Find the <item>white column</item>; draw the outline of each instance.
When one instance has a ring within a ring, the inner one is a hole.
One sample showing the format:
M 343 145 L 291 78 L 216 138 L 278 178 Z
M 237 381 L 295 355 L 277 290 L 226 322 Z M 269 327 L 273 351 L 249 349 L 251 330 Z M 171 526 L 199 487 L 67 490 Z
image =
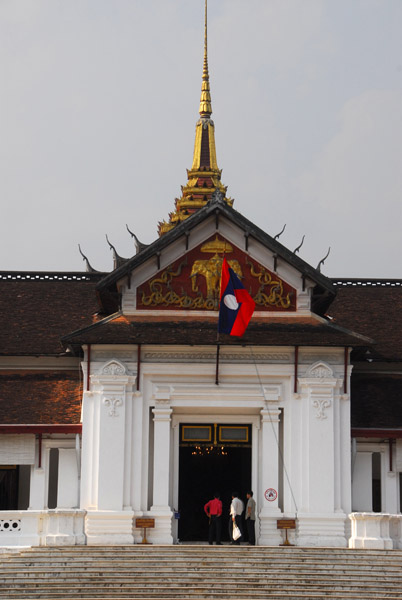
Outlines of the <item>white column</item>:
M 355 512 L 371 512 L 373 508 L 372 495 L 372 452 L 359 452 L 358 450 L 355 457 L 352 474 L 352 510 Z
M 341 508 L 347 516 L 352 510 L 352 479 L 351 464 L 352 460 L 351 451 L 351 443 L 350 432 L 351 428 L 350 407 L 350 394 L 344 394 L 339 397 L 340 411 L 340 429 L 339 433 L 340 445 L 340 478 L 341 492 L 340 496 L 341 502 Z M 347 521 L 348 529 L 350 524 Z
M 128 375 L 126 367 L 120 362 L 114 359 L 104 365 L 100 371 L 91 376 L 91 386 L 93 391 L 84 393 L 82 461 L 82 489 L 81 500 L 82 506 L 87 512 L 85 524 L 88 544 L 133 544 L 133 512 L 130 507 L 124 504 L 129 501 L 130 481 L 126 481 L 132 469 L 126 466 L 129 455 L 131 461 L 131 428 L 126 425 L 127 418 L 131 422 L 131 405 L 133 398 L 132 389 L 136 377 Z
M 42 510 L 47 508 L 48 496 L 48 479 L 47 475 L 49 460 L 49 449 L 45 447 L 43 441 L 36 440 L 36 448 L 35 465 L 32 465 L 31 469 L 30 488 L 30 493 L 29 510 Z M 39 444 L 42 443 L 41 456 L 41 467 L 38 467 Z
M 173 505 L 172 509 L 179 510 L 179 460 L 180 438 L 180 423 L 176 422 L 173 426 L 172 447 L 173 452 L 172 461 L 172 483 L 171 494 Z M 178 537 L 178 520 L 173 518 L 172 529 L 173 537 L 176 544 Z
M 154 415 L 154 465 L 153 488 L 153 505 L 151 511 L 170 510 L 169 503 L 170 447 L 170 438 L 171 420 L 172 408 L 163 406 L 156 406 L 152 411 Z
M 142 476 L 143 471 L 147 466 L 145 462 L 146 458 L 143 454 L 143 432 L 144 428 L 143 419 L 143 395 L 139 392 L 135 392 L 133 397 L 132 446 L 131 485 L 132 506 L 135 514 L 141 514 Z
M 333 377 L 332 369 L 320 360 L 309 368 L 306 378 L 299 378 L 299 387 L 301 391 L 302 413 L 302 458 L 301 462 L 302 476 L 302 485 L 301 504 L 299 508 L 297 537 L 299 545 L 309 545 L 346 546 L 346 514 L 340 509 L 341 495 L 338 490 L 341 479 L 341 439 L 339 433 L 340 422 L 339 391 L 342 381 Z
M 148 537 L 152 543 L 167 544 L 173 544 L 172 527 L 172 521 L 173 513 L 169 504 L 170 478 L 170 451 L 171 445 L 170 441 L 171 421 L 172 410 L 169 405 L 168 401 L 161 401 L 156 403 L 156 407 L 152 410 L 154 417 L 154 458 L 153 481 L 153 504 L 151 508 L 151 514 L 155 519 L 155 529 L 151 529 Z
M 277 407 L 269 407 L 261 411 L 261 468 L 260 472 L 261 488 L 262 493 L 259 499 L 261 509 L 259 514 L 261 534 L 259 538 L 259 545 L 279 545 L 281 542 L 281 536 L 277 528 L 277 519 L 281 517 L 281 512 L 278 506 L 279 462 L 279 450 L 278 446 L 279 436 L 279 418 L 280 412 Z
M 382 488 L 383 494 L 381 511 L 387 513 L 394 514 L 394 515 L 398 513 L 399 478 L 399 474 L 395 470 L 395 461 L 396 455 L 394 443 L 391 447 L 388 443 L 381 455 L 382 456 L 381 467 L 381 478 L 383 482 Z M 389 471 L 390 463 L 390 458 L 389 454 L 391 450 L 393 454 L 392 459 L 393 471 Z
M 57 508 L 76 508 L 78 504 L 78 474 L 76 449 L 66 449 L 60 448 L 59 451 L 58 489 L 57 494 Z
M 99 451 L 99 406 L 100 400 L 97 393 L 86 391 L 83 396 L 82 419 L 83 426 L 82 437 L 81 470 L 81 489 L 80 498 L 81 508 L 88 510 L 95 510 L 97 506 L 98 475 Z

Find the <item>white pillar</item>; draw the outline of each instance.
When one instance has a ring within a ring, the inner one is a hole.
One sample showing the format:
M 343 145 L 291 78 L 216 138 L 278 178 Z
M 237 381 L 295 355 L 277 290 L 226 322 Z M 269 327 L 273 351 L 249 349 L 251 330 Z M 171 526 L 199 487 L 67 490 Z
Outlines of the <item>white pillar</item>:
M 60 448 L 59 451 L 58 489 L 57 494 L 57 508 L 76 508 L 78 504 L 78 474 L 76 449 L 66 449 Z
M 169 502 L 170 480 L 170 445 L 171 418 L 172 410 L 167 401 L 158 401 L 152 411 L 154 415 L 154 458 L 153 481 L 153 504 L 151 508 L 151 513 L 155 520 L 155 529 L 150 530 L 149 538 L 153 543 L 168 544 L 173 544 L 172 527 L 172 518 L 173 514 Z
M 340 409 L 339 440 L 340 438 L 340 480 L 341 492 L 340 497 L 341 503 L 340 507 L 347 516 L 352 511 L 352 476 L 351 467 L 352 469 L 351 443 L 350 432 L 351 428 L 350 407 L 350 394 L 342 394 L 339 399 Z M 346 521 L 349 530 L 350 524 Z
M 395 444 L 388 444 L 390 443 L 382 445 L 381 460 L 382 500 L 382 504 L 381 508 L 382 512 L 393 514 L 398 514 L 399 481 L 399 474 L 395 471 L 396 459 L 396 451 Z M 390 472 L 390 466 L 394 469 Z M 390 452 L 392 452 L 392 456 L 390 458 Z
M 372 452 L 358 452 L 356 454 L 353 467 L 352 496 L 352 510 L 355 512 L 371 512 L 373 508 L 372 493 Z
M 146 458 L 143 454 L 143 432 L 144 428 L 143 417 L 143 395 L 139 392 L 135 392 L 133 398 L 133 421 L 132 425 L 133 429 L 132 438 L 132 453 L 133 451 L 131 470 L 131 493 L 133 510 L 135 514 L 140 514 L 141 510 L 142 484 L 142 477 L 143 471 L 147 466 L 144 462 Z
M 82 469 L 82 482 L 81 505 L 87 512 L 85 524 L 88 544 L 133 544 L 133 512 L 130 506 L 124 505 L 129 499 L 130 482 L 125 479 L 132 470 L 126 466 L 131 450 L 131 427 L 127 427 L 127 419 L 131 422 L 131 404 L 133 398 L 132 389 L 136 377 L 128 375 L 126 367 L 120 362 L 113 359 L 104 365 L 100 371 L 91 377 L 92 392 L 84 392 L 83 420 Z
M 30 488 L 30 493 L 29 510 L 42 510 L 47 508 L 48 498 L 48 478 L 46 475 L 48 470 L 49 458 L 49 449 L 45 447 L 44 443 L 39 440 L 36 440 L 36 448 L 35 465 L 32 465 L 31 469 Z M 41 455 L 41 467 L 38 466 L 39 446 L 42 442 Z
M 153 486 L 153 505 L 151 510 L 155 511 L 166 510 L 170 510 L 169 503 L 169 494 L 170 440 L 171 416 L 173 410 L 169 407 L 160 407 L 156 406 L 152 411 L 154 415 L 154 457 Z
M 98 394 L 90 391 L 86 391 L 83 396 L 82 419 L 83 426 L 82 435 L 81 474 L 81 489 L 80 498 L 81 508 L 88 510 L 95 510 L 97 506 L 98 475 L 99 451 L 99 401 Z
M 302 436 L 301 469 L 302 473 L 301 502 L 299 509 L 297 538 L 300 545 L 346 546 L 346 515 L 341 508 L 341 495 L 338 490 L 341 480 L 340 468 L 342 451 L 339 430 L 341 421 L 339 404 L 340 400 L 339 390 L 343 381 L 334 378 L 332 369 L 326 363 L 319 361 L 310 367 L 305 378 L 299 378 L 302 407 Z
M 277 519 L 281 517 L 281 512 L 278 506 L 279 466 L 279 450 L 278 446 L 279 438 L 279 420 L 280 410 L 276 407 L 269 407 L 261 411 L 261 469 L 260 473 L 261 489 L 262 493 L 259 499 L 259 503 L 261 507 L 259 515 L 260 519 L 260 527 L 261 533 L 259 539 L 259 545 L 279 545 L 281 542 L 281 536 L 277 528 Z

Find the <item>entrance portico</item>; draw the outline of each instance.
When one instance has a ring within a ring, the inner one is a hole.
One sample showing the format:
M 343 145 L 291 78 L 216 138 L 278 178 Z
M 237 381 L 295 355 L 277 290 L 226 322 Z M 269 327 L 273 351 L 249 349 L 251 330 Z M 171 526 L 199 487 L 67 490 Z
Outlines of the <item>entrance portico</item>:
M 284 348 L 280 355 L 269 348 L 221 348 L 221 368 L 219 386 L 214 383 L 214 353 L 198 347 L 172 349 L 166 346 L 142 348 L 141 392 L 133 394 L 132 387 L 138 375 L 136 349 L 110 348 L 114 358 L 104 362 L 105 348 L 93 346 L 92 350 L 93 392 L 84 396 L 83 429 L 96 447 L 108 431 L 108 457 L 124 456 L 119 472 L 124 473 L 121 508 L 95 505 L 96 494 L 82 493 L 82 499 L 92 498 L 93 505 L 80 507 L 87 510 L 88 533 L 95 531 L 91 523 L 96 523 L 96 537 L 88 536 L 88 542 L 107 543 L 111 524 L 116 518 L 121 527 L 125 521 L 125 535 L 132 531 L 134 541 L 141 541 L 142 532 L 133 528 L 133 516 L 154 517 L 156 527 L 146 535 L 152 543 L 172 544 L 180 538 L 175 512 L 200 510 L 191 506 L 181 506 L 184 488 L 181 479 L 181 430 L 182 426 L 235 427 L 249 428 L 249 466 L 241 473 L 233 472 L 229 489 L 220 489 L 221 494 L 229 495 L 234 489 L 246 491 L 252 488 L 257 505 L 257 545 L 278 545 L 282 540 L 276 521 L 284 516 L 298 519 L 297 539 L 308 538 L 309 544 L 346 545 L 345 523 L 348 510 L 342 503 L 347 493 L 348 481 L 341 476 L 339 467 L 346 459 L 348 450 L 339 429 L 348 425 L 347 397 L 342 393 L 342 378 L 333 375 L 343 372 L 343 349 L 325 351 L 331 365 L 322 361 L 311 364 L 312 350 L 299 349 L 299 393 L 293 393 L 295 368 L 292 348 Z M 108 469 L 113 469 L 113 461 L 96 463 L 87 453 L 94 450 L 83 444 L 83 464 L 91 463 L 91 470 L 83 483 L 84 489 L 95 490 L 100 479 L 96 468 L 103 470 L 103 480 L 107 480 Z M 115 394 L 121 389 L 121 404 L 114 409 L 104 401 L 105 393 L 109 398 L 112 381 Z M 109 434 L 108 420 L 125 436 Z M 94 419 L 94 400 L 104 414 Z M 104 372 L 111 364 L 121 365 L 112 374 Z M 106 393 L 98 384 L 105 375 L 107 380 Z M 325 510 L 316 510 L 317 497 L 322 507 L 326 496 Z M 96 430 L 106 418 L 106 424 L 100 432 Z M 212 436 L 211 445 L 222 440 Z M 210 496 L 216 490 L 208 488 L 205 493 Z M 109 543 L 119 543 L 115 534 Z M 204 354 L 203 364 L 195 359 Z M 316 461 L 324 462 L 321 472 Z M 195 477 L 197 465 L 194 461 Z

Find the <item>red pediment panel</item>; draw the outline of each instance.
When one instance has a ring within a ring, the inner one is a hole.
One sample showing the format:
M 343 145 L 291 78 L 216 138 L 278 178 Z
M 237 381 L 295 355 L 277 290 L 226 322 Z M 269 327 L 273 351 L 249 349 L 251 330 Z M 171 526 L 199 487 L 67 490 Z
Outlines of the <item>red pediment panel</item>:
M 223 257 L 227 258 L 229 265 L 239 277 L 247 290 L 256 301 L 256 310 L 263 311 L 296 311 L 296 290 L 276 275 L 219 235 L 215 235 L 174 262 L 137 288 L 137 309 L 142 310 L 146 309 L 169 310 L 175 309 L 196 310 L 217 310 L 219 306 L 220 279 Z

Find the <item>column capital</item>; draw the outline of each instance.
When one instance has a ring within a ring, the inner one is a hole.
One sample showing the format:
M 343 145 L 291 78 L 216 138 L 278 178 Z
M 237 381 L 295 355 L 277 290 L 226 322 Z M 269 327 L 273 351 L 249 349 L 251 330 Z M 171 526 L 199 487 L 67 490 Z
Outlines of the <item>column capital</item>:
M 170 421 L 171 419 L 171 415 L 173 412 L 169 404 L 163 405 L 158 404 L 153 409 L 152 407 L 152 412 L 154 415 L 154 421 Z
M 276 408 L 265 408 L 260 411 L 261 417 L 261 422 L 263 423 L 270 422 L 275 423 L 279 422 L 279 417 L 281 413 L 281 410 Z

